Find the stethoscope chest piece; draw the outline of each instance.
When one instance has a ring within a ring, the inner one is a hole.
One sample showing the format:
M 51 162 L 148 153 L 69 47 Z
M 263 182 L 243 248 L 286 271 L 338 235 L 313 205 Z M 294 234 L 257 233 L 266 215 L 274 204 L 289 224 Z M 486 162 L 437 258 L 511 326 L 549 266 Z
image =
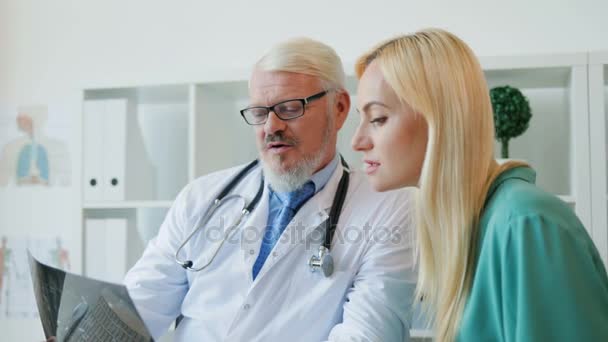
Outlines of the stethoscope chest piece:
M 308 264 L 310 268 L 311 272 L 315 272 L 320 269 L 325 277 L 329 277 L 333 274 L 334 266 L 333 257 L 329 254 L 329 250 L 324 246 L 322 244 L 319 248 L 318 254 L 311 256 Z

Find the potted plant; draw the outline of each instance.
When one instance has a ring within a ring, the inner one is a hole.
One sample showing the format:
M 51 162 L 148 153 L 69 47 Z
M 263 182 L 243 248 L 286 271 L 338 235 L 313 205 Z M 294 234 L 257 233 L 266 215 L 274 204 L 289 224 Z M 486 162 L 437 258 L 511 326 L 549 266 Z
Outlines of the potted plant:
M 509 158 L 509 140 L 518 136 L 525 132 L 529 125 L 532 114 L 528 100 L 519 89 L 507 85 L 493 88 L 490 91 L 490 97 L 494 114 L 495 136 L 496 140 L 501 143 L 501 158 Z

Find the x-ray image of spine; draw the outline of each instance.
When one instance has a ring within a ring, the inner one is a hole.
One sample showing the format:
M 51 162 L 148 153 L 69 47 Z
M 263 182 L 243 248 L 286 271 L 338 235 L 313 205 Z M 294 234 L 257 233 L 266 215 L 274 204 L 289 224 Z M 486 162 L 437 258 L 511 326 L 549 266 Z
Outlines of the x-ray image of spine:
M 48 116 L 46 106 L 19 107 L 16 119 L 17 129 L 21 132 L 22 136 L 7 143 L 3 149 L 0 158 L 0 186 L 5 186 L 10 183 L 18 185 L 65 186 L 70 185 L 70 166 L 69 155 L 65 144 L 59 140 L 46 137 L 45 130 Z

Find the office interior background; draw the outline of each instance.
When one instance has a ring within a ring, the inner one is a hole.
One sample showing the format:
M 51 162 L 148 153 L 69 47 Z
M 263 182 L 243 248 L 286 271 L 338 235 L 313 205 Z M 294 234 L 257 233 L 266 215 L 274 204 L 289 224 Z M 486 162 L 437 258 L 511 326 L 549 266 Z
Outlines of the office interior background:
M 350 91 L 357 89 L 352 63 L 363 52 L 383 39 L 429 27 L 444 28 L 462 37 L 480 57 L 490 86 L 510 84 L 519 87 L 530 100 L 533 115 L 528 132 L 511 142 L 512 157 L 527 160 L 537 169 L 539 184 L 571 204 L 586 225 L 606 263 L 608 259 L 608 176 L 606 164 L 608 105 L 608 1 L 601 0 L 541 0 L 319 1 L 144 1 L 0 0 L 0 152 L 0 235 L 13 249 L 12 270 L 17 276 L 28 270 L 16 249 L 26 246 L 36 249 L 57 264 L 73 272 L 117 281 L 138 258 L 146 242 L 155 232 L 175 195 L 186 183 L 207 172 L 246 162 L 256 155 L 251 129 L 241 119 L 237 110 L 247 103 L 247 77 L 253 63 L 272 45 L 289 37 L 308 36 L 332 45 L 344 61 Z M 43 337 L 41 323 L 24 308 L 34 300 L 16 286 L 24 283 L 5 281 L 0 293 L 0 341 L 38 341 Z M 9 160 L 29 137 L 19 113 L 29 113 L 39 138 L 39 154 L 47 154 L 52 166 L 36 163 L 42 184 L 33 184 L 13 170 L 27 167 Z M 352 111 L 340 140 L 340 150 L 356 165 L 361 157 L 349 150 L 349 141 L 359 117 Z M 94 177 L 100 183 L 93 189 L 90 184 Z

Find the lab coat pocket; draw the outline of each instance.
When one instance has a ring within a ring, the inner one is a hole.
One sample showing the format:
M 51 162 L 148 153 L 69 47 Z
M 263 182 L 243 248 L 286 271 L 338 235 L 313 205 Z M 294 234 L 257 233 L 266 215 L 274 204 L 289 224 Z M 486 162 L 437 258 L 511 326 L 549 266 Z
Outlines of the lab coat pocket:
M 336 271 L 329 277 L 325 277 L 321 272 L 312 272 L 307 269 L 303 269 L 298 276 L 291 277 L 290 285 L 287 302 L 290 303 L 289 310 L 294 310 L 307 313 L 329 307 L 341 307 L 347 292 L 352 284 L 352 276 L 350 272 L 342 271 Z M 319 311 L 320 316 L 325 314 Z

